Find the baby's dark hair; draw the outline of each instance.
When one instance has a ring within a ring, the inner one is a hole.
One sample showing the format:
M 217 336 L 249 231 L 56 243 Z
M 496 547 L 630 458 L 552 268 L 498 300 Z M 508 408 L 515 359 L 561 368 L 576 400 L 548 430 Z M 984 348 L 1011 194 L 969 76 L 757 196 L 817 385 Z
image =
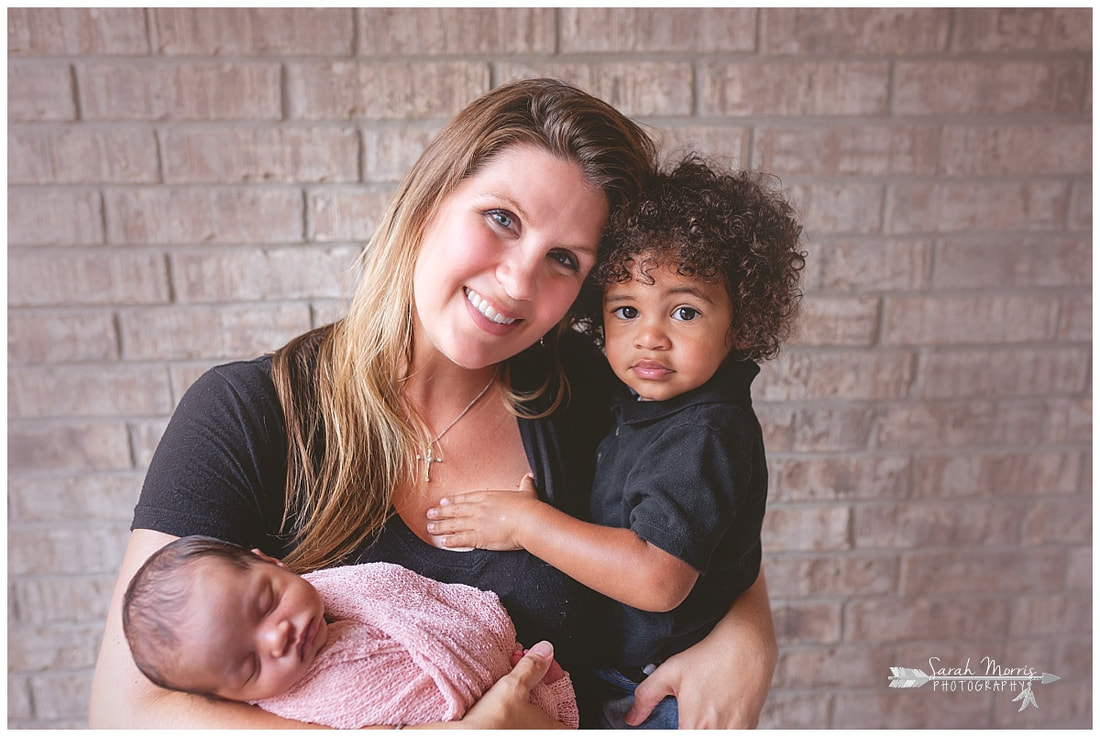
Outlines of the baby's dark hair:
M 806 254 L 800 247 L 802 228 L 789 201 L 768 175 L 756 172 L 720 172 L 692 153 L 671 170 L 655 173 L 640 196 L 613 214 L 600 250 L 598 263 L 576 308 L 575 327 L 603 344 L 602 291 L 611 284 L 629 282 L 636 267 L 643 278 L 654 268 L 673 267 L 683 276 L 724 284 L 734 309 L 730 331 L 735 353 L 741 359 L 760 360 L 774 358 L 792 329 L 801 297 L 799 280 Z
M 188 603 L 196 581 L 195 572 L 197 562 L 213 560 L 226 563 L 243 572 L 261 560 L 248 549 L 210 537 L 194 535 L 175 540 L 154 553 L 139 569 L 129 584 L 124 595 L 122 616 L 124 633 L 137 667 L 153 683 L 163 688 L 210 696 L 174 681 L 168 671 L 182 645 L 177 634 L 188 612 Z

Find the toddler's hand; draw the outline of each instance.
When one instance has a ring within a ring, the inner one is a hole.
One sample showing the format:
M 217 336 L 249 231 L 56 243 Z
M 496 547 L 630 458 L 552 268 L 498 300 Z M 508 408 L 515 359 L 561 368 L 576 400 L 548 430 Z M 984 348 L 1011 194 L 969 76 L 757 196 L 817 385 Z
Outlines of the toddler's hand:
M 440 545 L 447 548 L 474 548 L 502 551 L 522 549 L 521 532 L 535 505 L 540 504 L 531 475 L 527 473 L 516 490 L 490 490 L 471 492 L 441 499 L 437 506 L 427 510 L 427 531 L 438 540 Z

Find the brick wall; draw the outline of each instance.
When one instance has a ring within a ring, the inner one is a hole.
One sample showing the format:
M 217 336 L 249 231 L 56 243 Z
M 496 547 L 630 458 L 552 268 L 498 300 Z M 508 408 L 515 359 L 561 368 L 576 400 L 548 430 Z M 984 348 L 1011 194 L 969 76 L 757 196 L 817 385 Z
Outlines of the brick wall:
M 143 471 L 176 401 L 200 371 L 225 359 L 255 355 L 340 314 L 348 267 L 396 181 L 440 124 L 475 95 L 502 81 L 535 73 L 572 79 L 662 133 L 668 151 L 685 146 L 779 174 L 801 207 L 809 254 L 800 337 L 763 371 L 755 393 L 767 437 L 773 481 L 766 530 L 766 559 L 782 653 L 763 724 L 770 727 L 1078 727 L 1091 725 L 1091 9 L 463 9 L 205 10 L 112 8 L 8 10 L 9 727 L 78 727 L 86 724 L 87 693 L 106 607 Z M 979 670 L 982 657 L 1057 674 L 1061 682 L 1034 687 L 1039 707 L 1020 712 L 1008 693 L 888 689 L 889 666 L 928 667 L 929 657 Z

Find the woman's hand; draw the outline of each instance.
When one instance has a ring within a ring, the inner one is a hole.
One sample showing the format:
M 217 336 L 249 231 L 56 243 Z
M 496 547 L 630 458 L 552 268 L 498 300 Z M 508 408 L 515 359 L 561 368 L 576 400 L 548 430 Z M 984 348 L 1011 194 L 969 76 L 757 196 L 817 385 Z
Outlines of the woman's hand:
M 553 661 L 553 647 L 544 641 L 535 645 L 520 659 L 511 672 L 494 684 L 466 714 L 463 718 L 451 726 L 463 729 L 494 729 L 507 728 L 560 729 L 566 727 L 555 720 L 530 701 L 530 692 L 546 675 Z
M 756 583 L 742 595 L 709 635 L 694 646 L 668 659 L 640 684 L 635 693 L 635 702 L 625 719 L 628 724 L 637 725 L 646 718 L 663 697 L 671 695 L 678 699 L 679 729 L 740 729 L 756 727 L 771 684 L 778 657 L 778 652 L 765 580 L 761 571 Z

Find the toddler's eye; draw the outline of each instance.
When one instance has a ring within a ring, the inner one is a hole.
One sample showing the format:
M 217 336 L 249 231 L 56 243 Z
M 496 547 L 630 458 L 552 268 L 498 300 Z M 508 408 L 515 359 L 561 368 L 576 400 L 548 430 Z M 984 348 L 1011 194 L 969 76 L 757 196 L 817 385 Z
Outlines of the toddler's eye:
M 675 319 L 682 321 L 691 321 L 698 317 L 699 313 L 696 309 L 689 307 L 679 307 L 674 310 L 673 315 Z
M 616 315 L 621 319 L 629 320 L 637 317 L 638 311 L 635 307 L 629 306 L 622 306 L 612 311 L 612 314 Z

